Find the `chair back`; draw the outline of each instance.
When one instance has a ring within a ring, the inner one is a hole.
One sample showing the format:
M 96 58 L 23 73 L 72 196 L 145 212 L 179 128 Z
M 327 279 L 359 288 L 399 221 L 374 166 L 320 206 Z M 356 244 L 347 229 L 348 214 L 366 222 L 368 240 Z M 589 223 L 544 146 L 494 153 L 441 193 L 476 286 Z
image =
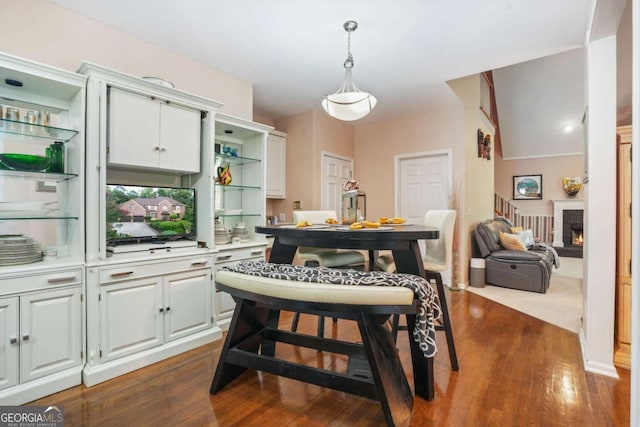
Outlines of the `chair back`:
M 331 210 L 295 210 L 293 213 L 293 220 L 296 224 L 301 221 L 306 220 L 313 224 L 325 224 L 326 219 L 330 218 L 337 219 L 337 215 L 335 211 Z M 339 251 L 337 249 L 321 248 L 317 248 L 298 246 L 298 252 L 300 255 L 311 254 L 318 254 L 335 253 Z
M 294 210 L 293 213 L 293 220 L 295 224 L 301 221 L 306 220 L 314 224 L 325 224 L 326 219 L 331 218 L 337 220 L 337 213 L 333 210 L 309 210 L 305 211 L 301 210 Z
M 452 264 L 452 255 L 453 237 L 457 213 L 455 210 L 430 210 L 425 214 L 424 221 L 424 225 L 428 227 L 433 227 L 438 229 L 439 233 L 439 238 L 425 240 L 425 252 L 423 259 L 426 263 L 438 266 L 443 270 L 450 268 Z

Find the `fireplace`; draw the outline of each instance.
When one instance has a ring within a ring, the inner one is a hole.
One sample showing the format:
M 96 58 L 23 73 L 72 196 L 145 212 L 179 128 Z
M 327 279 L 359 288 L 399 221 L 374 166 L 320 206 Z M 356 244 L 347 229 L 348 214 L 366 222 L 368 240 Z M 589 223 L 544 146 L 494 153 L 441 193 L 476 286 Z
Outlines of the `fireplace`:
M 584 224 L 583 220 L 584 212 L 583 200 L 569 199 L 564 200 L 554 200 L 554 240 L 552 244 L 560 256 L 572 257 L 579 258 L 583 258 L 584 232 Z

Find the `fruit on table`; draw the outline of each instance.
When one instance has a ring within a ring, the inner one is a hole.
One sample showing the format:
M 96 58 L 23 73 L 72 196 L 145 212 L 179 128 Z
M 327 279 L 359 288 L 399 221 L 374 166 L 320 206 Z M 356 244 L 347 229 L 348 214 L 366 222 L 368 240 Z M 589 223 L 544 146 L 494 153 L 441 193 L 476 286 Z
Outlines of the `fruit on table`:
M 360 222 L 355 222 L 351 224 L 349 228 L 354 230 L 359 229 L 365 228 L 364 227 L 364 225 Z
M 367 228 L 379 228 L 380 226 L 380 222 L 375 222 L 365 221 L 364 223 L 364 227 Z
M 338 224 L 338 223 L 337 219 L 331 218 L 327 218 L 325 221 L 325 223 L 330 224 Z
M 389 224 L 389 218 L 387 217 L 380 217 L 378 221 L 381 224 Z
M 306 220 L 302 220 L 296 224 L 296 228 L 301 228 L 313 225 L 312 223 Z
M 403 218 L 397 217 L 395 217 L 391 219 L 391 223 L 394 224 L 403 224 L 406 220 Z

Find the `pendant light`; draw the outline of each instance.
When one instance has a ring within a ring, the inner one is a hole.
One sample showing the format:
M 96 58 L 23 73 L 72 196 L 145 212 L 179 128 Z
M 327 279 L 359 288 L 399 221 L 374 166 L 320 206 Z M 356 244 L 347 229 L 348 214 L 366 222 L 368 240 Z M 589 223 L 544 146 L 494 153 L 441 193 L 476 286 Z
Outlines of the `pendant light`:
M 350 43 L 351 33 L 357 29 L 358 25 L 356 21 L 346 21 L 343 26 L 348 35 L 348 44 L 347 57 L 344 63 L 344 67 L 346 71 L 345 80 L 343 84 L 339 90 L 333 94 L 325 96 L 322 102 L 322 106 L 329 115 L 340 120 L 347 121 L 352 121 L 360 119 L 370 113 L 376 105 L 377 101 L 375 97 L 367 92 L 360 91 L 353 82 L 352 75 L 352 69 L 354 65 L 353 57 L 350 50 Z

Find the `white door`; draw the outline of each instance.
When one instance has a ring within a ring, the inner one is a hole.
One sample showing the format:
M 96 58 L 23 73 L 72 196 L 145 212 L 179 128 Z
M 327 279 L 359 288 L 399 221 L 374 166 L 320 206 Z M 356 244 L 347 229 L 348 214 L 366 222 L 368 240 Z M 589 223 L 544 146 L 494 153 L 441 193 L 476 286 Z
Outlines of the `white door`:
M 353 174 L 353 160 L 328 153 L 322 153 L 322 159 L 323 183 L 322 210 L 335 210 L 338 216 L 341 217 L 342 205 L 342 199 L 343 187 L 346 182 L 352 178 Z
M 165 278 L 165 295 L 164 299 L 165 307 L 165 337 L 167 342 L 209 328 L 211 323 L 211 269 L 204 269 L 195 271 L 170 275 Z
M 450 173 L 450 157 L 448 152 L 438 152 L 433 154 L 425 153 L 397 156 L 396 161 L 397 167 L 396 172 L 399 179 L 397 183 L 398 195 L 396 202 L 396 215 L 407 219 L 409 223 L 422 224 L 426 211 L 436 209 L 448 209 L 451 184 Z
M 100 292 L 101 338 L 101 360 L 104 362 L 155 347 L 163 344 L 163 328 L 164 312 L 162 294 L 162 277 L 152 277 L 115 284 L 103 285 Z
M 436 210 L 449 209 L 449 202 L 451 191 L 451 154 L 448 150 L 429 153 L 419 153 L 396 156 L 396 215 L 407 219 L 407 223 L 423 224 L 425 213 L 429 210 Z M 442 274 L 444 284 L 451 285 L 451 274 L 450 269 Z M 420 249 L 424 255 L 424 242 L 420 241 Z
M 19 341 L 21 340 L 18 329 L 18 297 L 0 299 L 0 390 L 18 384 L 19 352 Z
M 171 104 L 160 104 L 160 125 L 159 145 L 160 149 L 159 164 L 161 169 L 195 173 L 200 172 L 200 157 L 201 113 L 198 111 Z
M 74 288 L 30 294 L 21 297 L 20 307 L 21 353 L 21 369 L 20 382 L 23 383 L 70 368 L 81 365 L 81 304 L 80 299 L 81 291 L 78 287 Z

